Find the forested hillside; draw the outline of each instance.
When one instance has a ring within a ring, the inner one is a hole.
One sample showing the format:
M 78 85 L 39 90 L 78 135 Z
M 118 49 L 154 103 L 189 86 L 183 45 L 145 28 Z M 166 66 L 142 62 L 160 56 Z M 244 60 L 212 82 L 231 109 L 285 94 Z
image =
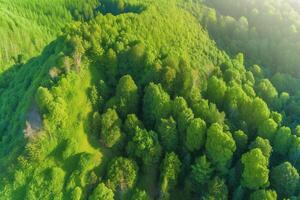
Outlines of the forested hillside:
M 47 44 L 51 41 L 54 40 L 64 26 L 74 20 L 86 20 L 94 16 L 94 12 L 99 4 L 97 0 L 79 1 L 81 0 L 56 0 L 52 1 L 44 0 L 0 0 L 0 34 L 1 38 L 0 49 L 0 71 L 7 69 L 11 64 L 20 63 L 39 53 L 43 48 Z
M 299 71 L 300 33 L 300 24 L 299 1 L 291 0 L 286 1 L 280 0 L 271 1 L 267 0 L 258 1 L 254 0 L 225 1 L 219 0 L 208 0 L 204 1 L 193 0 L 189 1 L 183 1 L 182 6 L 193 14 L 208 31 L 212 39 L 216 41 L 218 47 L 226 51 L 229 55 L 233 56 L 240 52 L 244 53 L 245 59 L 245 64 L 249 67 L 254 65 L 258 65 L 263 68 L 263 73 L 271 82 L 279 92 L 289 92 L 289 97 L 285 107 L 281 108 L 275 108 L 279 111 L 284 110 L 286 123 L 296 126 L 299 122 L 300 109 L 299 111 L 300 95 L 298 89 L 300 85 Z
M 252 1 L 240 0 L 236 5 L 234 1 L 168 0 L 108 0 L 83 2 L 78 0 L 34 1 L 2 1 L 4 5 L 15 5 L 9 8 L 45 32 L 41 37 L 29 27 L 17 27 L 30 38 L 44 39 L 28 56 L 41 52 L 35 57 L 23 62 L 18 60 L 0 75 L 0 200 L 23 199 L 29 200 L 40 199 L 108 200 L 119 199 L 142 200 L 158 199 L 163 200 L 207 199 L 264 200 L 289 199 L 295 200 L 300 198 L 300 145 L 299 96 L 297 91 L 299 76 L 296 72 L 299 66 L 297 53 L 299 45 L 290 38 L 299 36 L 299 4 L 295 1 Z M 20 45 L 17 50 L 6 53 L 13 57 L 29 47 Z M 0 30 L 9 36 L 18 32 L 0 26 Z M 281 24 L 280 34 L 270 28 L 269 24 Z M 282 38 L 287 38 L 281 52 L 278 48 Z M 254 20 L 249 12 L 256 9 L 258 19 Z M 19 44 L 10 39 L 0 45 Z M 274 15 L 283 15 L 275 19 L 269 16 L 271 10 Z M 48 26 L 43 26 L 41 20 L 49 21 Z M 292 60 L 282 58 L 287 53 Z M 40 47 L 53 39 L 45 48 Z M 248 36 L 252 37 L 253 43 L 249 42 Z M 32 39 L 26 45 L 32 45 Z

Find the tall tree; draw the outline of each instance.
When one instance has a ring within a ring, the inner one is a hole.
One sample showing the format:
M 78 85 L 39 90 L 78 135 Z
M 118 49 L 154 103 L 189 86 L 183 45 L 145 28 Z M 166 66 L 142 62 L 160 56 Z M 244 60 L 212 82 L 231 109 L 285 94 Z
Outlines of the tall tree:
M 254 129 L 259 127 L 264 121 L 268 119 L 270 115 L 270 111 L 267 105 L 263 100 L 258 97 L 257 97 L 254 99 L 249 101 L 249 100 L 244 103 L 240 105 L 241 115 L 243 119 L 247 122 L 248 126 L 248 128 Z
M 276 89 L 268 79 L 263 79 L 257 84 L 256 89 L 258 97 L 259 96 L 267 102 L 272 105 L 273 104 L 274 106 L 274 102 L 278 96 L 278 93 Z
M 126 132 L 128 136 L 133 137 L 135 134 L 137 128 L 143 129 L 144 127 L 143 123 L 138 118 L 135 114 L 131 114 L 127 115 L 127 116 L 125 120 L 124 125 L 123 127 L 125 132 Z
M 206 194 L 204 195 L 204 199 L 212 199 L 227 200 L 228 198 L 228 189 L 226 184 L 224 180 L 218 177 L 214 177 L 213 179 L 208 182 Z
M 146 191 L 142 190 L 136 189 L 130 199 L 131 200 L 150 200 L 150 198 Z
M 149 131 L 143 129 L 137 128 L 136 131 L 135 135 L 132 139 L 128 144 L 127 149 L 128 154 L 133 157 L 141 159 L 145 165 L 149 165 L 156 164 L 159 160 L 161 153 L 162 149 L 159 143 L 158 137 L 156 133 L 152 131 L 147 132 Z
M 221 79 L 219 79 L 215 76 L 212 76 L 208 81 L 207 92 L 207 96 L 209 100 L 215 103 L 220 106 L 222 102 L 227 89 L 226 83 Z
M 296 168 L 295 170 L 295 168 L 289 162 L 285 162 L 275 167 L 271 170 L 270 178 L 271 180 L 271 184 L 276 190 L 281 197 L 289 197 L 293 195 L 294 195 L 299 183 L 300 178 Z
M 112 49 L 111 48 L 105 53 L 103 61 L 103 67 L 105 71 L 106 79 L 109 84 L 115 84 L 116 82 L 116 77 L 118 73 L 118 60 L 116 52 Z
M 171 117 L 167 119 L 161 119 L 161 121 L 158 126 L 159 139 L 160 139 L 162 145 L 167 152 L 175 151 L 177 147 L 178 143 L 178 134 L 175 120 Z
M 169 95 L 165 92 L 160 84 L 157 85 L 153 83 L 150 83 L 146 88 L 143 103 L 143 112 L 144 120 L 149 127 L 152 127 L 162 119 L 160 118 L 166 118 L 169 116 L 171 109 L 170 99 Z
M 122 157 L 118 157 L 111 161 L 111 162 L 108 168 L 107 175 L 107 182 L 108 186 L 114 190 L 122 190 L 120 191 L 125 192 L 129 189 L 133 188 L 137 180 L 138 168 L 138 167 L 135 161 L 127 158 Z
M 116 93 L 117 109 L 121 116 L 125 117 L 128 114 L 137 113 L 139 99 L 138 88 L 130 75 L 126 75 L 122 77 L 121 77 L 116 88 Z
M 185 99 L 182 97 L 176 97 L 173 102 L 172 105 L 172 113 L 177 123 L 179 133 L 182 135 L 184 134 L 188 126 L 194 117 L 194 115 L 192 109 L 189 108 L 187 103 Z
M 241 183 L 243 186 L 254 190 L 259 188 L 268 186 L 269 184 L 268 180 L 269 176 L 268 162 L 266 158 L 263 154 L 261 150 L 257 148 L 255 148 L 246 153 L 242 155 L 241 161 L 244 167 L 244 170 L 243 170 Z M 255 176 L 252 175 L 255 174 Z
M 233 140 L 232 136 L 229 132 L 225 133 L 222 126 L 216 123 L 210 126 L 207 132 L 207 138 L 205 146 L 208 157 L 212 160 L 213 164 L 215 164 L 217 170 L 221 171 L 221 172 L 225 173 L 229 170 L 228 169 L 230 166 L 233 154 L 234 153 L 236 149 L 236 145 L 234 140 Z
M 270 157 L 272 152 L 272 146 L 271 146 L 269 141 L 268 139 L 264 139 L 260 137 L 258 137 L 250 144 L 250 148 L 252 149 L 259 148 L 262 152 L 264 156 L 265 156 L 268 161 Z
M 161 194 L 160 199 L 169 199 L 170 197 L 170 190 L 174 188 L 177 182 L 178 176 L 180 172 L 181 168 L 181 162 L 176 154 L 172 152 L 173 153 L 167 153 L 162 163 L 161 170 Z
M 262 190 L 258 190 L 252 193 L 251 192 L 250 199 L 251 200 L 277 200 L 277 195 L 276 191 L 272 190 L 268 190 L 260 189 Z
M 288 152 L 289 147 L 292 141 L 292 136 L 290 128 L 286 127 L 281 127 L 277 132 L 275 138 L 274 137 L 274 142 L 273 147 L 274 145 L 274 150 L 277 154 L 278 153 L 283 156 L 287 154 Z
M 245 149 L 246 150 L 248 142 L 248 137 L 242 130 L 238 130 L 233 133 L 233 137 L 235 141 L 237 148 L 237 152 L 239 156 L 241 152 L 242 153 Z
M 186 132 L 185 143 L 186 148 L 190 151 L 193 151 L 198 150 L 203 146 L 205 142 L 206 132 L 206 122 L 199 118 L 196 118 L 192 120 L 188 127 Z
M 209 181 L 210 180 L 214 170 L 211 164 L 206 157 L 206 155 L 204 155 L 196 159 L 195 163 L 191 166 L 191 177 L 197 184 L 201 185 Z
M 100 183 L 93 191 L 91 195 L 89 196 L 89 200 L 114 200 L 114 194 L 112 190 L 107 187 L 106 186 L 104 183 Z
M 266 120 L 261 124 L 260 125 L 258 128 L 258 135 L 263 138 L 266 139 L 270 140 L 268 141 L 273 141 L 273 140 L 275 136 L 275 134 L 277 130 L 278 124 L 272 119 L 268 119 Z
M 121 141 L 122 137 L 121 126 L 121 121 L 118 116 L 117 112 L 113 109 L 109 109 L 101 116 L 100 121 L 100 138 L 103 143 L 108 147 L 112 147 L 116 144 Z

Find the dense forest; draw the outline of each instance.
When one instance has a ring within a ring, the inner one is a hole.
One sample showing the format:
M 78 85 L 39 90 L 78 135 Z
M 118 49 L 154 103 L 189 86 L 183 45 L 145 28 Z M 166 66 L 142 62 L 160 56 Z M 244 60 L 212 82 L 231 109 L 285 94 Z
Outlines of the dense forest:
M 0 47 L 0 200 L 20 199 L 123 200 L 173 200 L 198 199 L 205 200 L 248 199 L 253 200 L 300 199 L 300 93 L 298 89 L 300 85 L 300 32 L 300 3 L 296 0 L 93 0 L 86 1 L 76 0 L 0 0 L 0 32 L 3 37 Z

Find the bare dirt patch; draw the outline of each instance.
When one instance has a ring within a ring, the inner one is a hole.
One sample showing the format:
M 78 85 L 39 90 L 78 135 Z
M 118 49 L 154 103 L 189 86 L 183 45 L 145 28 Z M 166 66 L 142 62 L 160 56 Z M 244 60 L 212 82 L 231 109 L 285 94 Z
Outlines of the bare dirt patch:
M 25 138 L 31 138 L 38 134 L 38 133 L 41 129 L 42 125 L 42 118 L 40 115 L 36 104 L 34 103 L 30 108 L 27 113 L 26 118 L 26 125 L 24 130 L 24 134 Z

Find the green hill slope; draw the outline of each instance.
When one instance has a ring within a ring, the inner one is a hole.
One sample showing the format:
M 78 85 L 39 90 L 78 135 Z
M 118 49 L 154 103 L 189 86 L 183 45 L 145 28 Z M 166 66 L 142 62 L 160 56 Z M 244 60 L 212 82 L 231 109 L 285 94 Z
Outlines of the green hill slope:
M 299 195 L 299 153 L 300 149 L 299 128 L 292 131 L 282 112 L 288 93 L 279 93 L 257 65 L 245 69 L 243 53 L 232 58 L 218 48 L 193 13 L 183 1 L 172 0 L 148 1 L 114 1 L 104 0 L 97 9 L 98 15 L 85 22 L 74 22 L 65 28 L 63 34 L 45 48 L 40 55 L 23 64 L 17 64 L 0 75 L 0 199 L 139 199 L 265 199 L 285 198 Z
M 0 0 L 0 33 L 2 41 L 0 44 L 0 60 L 1 72 L 5 69 L 16 62 L 20 62 L 33 56 L 39 54 L 41 49 L 52 40 L 54 40 L 64 26 L 80 16 L 86 19 L 93 16 L 93 10 L 97 7 L 98 3 L 94 0 L 90 0 L 84 3 L 77 0 L 62 0 L 48 1 L 44 0 L 38 1 L 34 0 L 34 1 L 25 0 L 21 1 L 15 0 Z

